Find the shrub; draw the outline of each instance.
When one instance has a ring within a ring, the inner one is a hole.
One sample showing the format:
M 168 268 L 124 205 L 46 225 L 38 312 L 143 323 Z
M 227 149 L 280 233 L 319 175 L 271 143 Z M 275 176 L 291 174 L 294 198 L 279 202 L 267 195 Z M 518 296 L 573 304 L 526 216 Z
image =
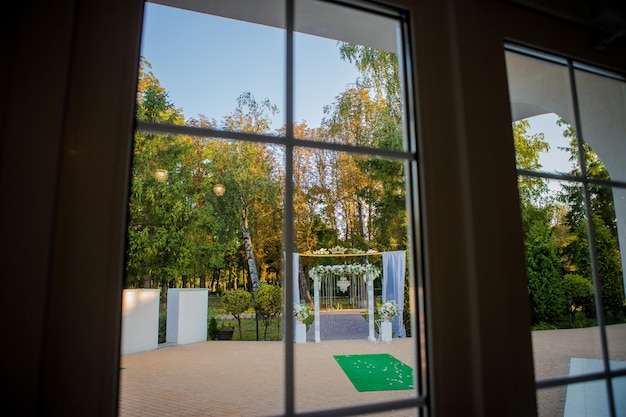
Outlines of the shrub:
M 266 340 L 267 333 L 267 329 L 272 319 L 277 316 L 282 312 L 282 290 L 279 286 L 268 284 L 262 284 L 255 294 L 255 300 L 258 308 L 263 318 L 265 327 L 264 340 Z
M 531 223 L 525 237 L 526 259 L 528 282 L 528 287 L 532 324 L 548 323 L 555 323 L 562 319 L 567 308 L 566 301 L 563 291 L 560 273 L 560 265 L 554 236 L 547 222 L 541 220 Z
M 211 340 L 216 340 L 217 338 L 217 327 L 218 329 L 217 321 L 214 316 L 209 319 L 208 328 L 208 339 Z
M 594 304 L 594 289 L 592 284 L 588 279 L 576 274 L 566 274 L 563 279 L 563 289 L 570 308 L 570 312 L 572 320 L 573 321 L 576 312 L 579 308 L 588 317 L 593 316 Z
M 229 290 L 225 292 L 221 298 L 222 304 L 226 312 L 233 315 L 237 319 L 239 328 L 240 338 L 242 337 L 241 324 L 241 314 L 247 311 L 252 302 L 252 297 L 250 293 L 242 289 L 238 289 L 234 290 Z

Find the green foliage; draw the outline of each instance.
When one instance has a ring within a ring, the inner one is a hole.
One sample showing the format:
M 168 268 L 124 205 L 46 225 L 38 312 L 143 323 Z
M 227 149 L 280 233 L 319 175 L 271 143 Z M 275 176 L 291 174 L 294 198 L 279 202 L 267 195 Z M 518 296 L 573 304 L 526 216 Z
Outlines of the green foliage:
M 208 331 L 208 340 L 216 340 L 217 338 L 217 332 L 218 326 L 217 321 L 215 317 L 212 317 L 209 319 L 207 333 Z
M 542 323 L 554 323 L 562 319 L 567 307 L 561 281 L 559 259 L 553 234 L 547 222 L 536 221 L 530 225 L 525 237 L 526 257 L 529 295 L 531 314 L 531 323 L 535 324 Z
M 569 310 L 573 320 L 575 313 L 579 310 L 588 316 L 593 316 L 595 306 L 594 297 L 594 289 L 592 284 L 589 279 L 583 277 L 577 274 L 566 274 L 563 278 L 563 283 L 564 293 L 569 305 Z
M 255 297 L 254 297 L 257 307 L 263 318 L 265 328 L 264 335 L 264 340 L 266 340 L 267 334 L 267 329 L 273 318 L 277 316 L 282 312 L 283 298 L 282 288 L 276 285 L 274 285 L 263 283 L 255 293 Z
M 226 312 L 233 315 L 237 319 L 239 326 L 239 332 L 241 337 L 241 314 L 247 311 L 252 303 L 252 297 L 250 293 L 242 289 L 238 289 L 234 290 L 225 291 L 221 298 L 222 304 Z
M 593 221 L 595 236 L 595 244 L 596 258 L 602 298 L 603 309 L 605 314 L 612 314 L 615 318 L 621 312 L 624 299 L 623 280 L 618 241 L 611 231 L 611 227 L 604 224 L 602 218 L 593 214 Z M 566 249 L 569 259 L 576 269 L 576 273 L 584 277 L 591 282 L 592 275 L 586 222 L 581 222 L 574 230 L 575 239 L 570 243 Z M 594 314 L 596 311 L 584 311 L 588 314 Z
M 235 317 L 237 317 L 248 310 L 252 303 L 252 298 L 250 293 L 242 289 L 231 290 L 225 291 L 221 298 L 222 305 L 227 312 Z

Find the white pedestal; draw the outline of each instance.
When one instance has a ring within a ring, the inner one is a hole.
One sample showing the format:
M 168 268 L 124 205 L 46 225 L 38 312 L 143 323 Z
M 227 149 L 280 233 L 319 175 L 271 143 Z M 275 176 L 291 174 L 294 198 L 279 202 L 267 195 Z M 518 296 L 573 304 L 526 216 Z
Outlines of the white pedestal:
M 295 342 L 298 343 L 306 343 L 306 325 L 303 323 L 297 323 L 295 327 Z
M 392 323 L 386 320 L 381 323 L 381 340 L 385 342 L 391 342 L 392 338 Z
M 160 290 L 156 289 L 123 289 L 122 316 L 121 353 L 123 355 L 147 351 L 158 348 L 159 306 Z
M 170 288 L 168 292 L 167 322 L 166 341 L 170 343 L 184 344 L 207 341 L 208 296 L 208 289 L 176 288 Z

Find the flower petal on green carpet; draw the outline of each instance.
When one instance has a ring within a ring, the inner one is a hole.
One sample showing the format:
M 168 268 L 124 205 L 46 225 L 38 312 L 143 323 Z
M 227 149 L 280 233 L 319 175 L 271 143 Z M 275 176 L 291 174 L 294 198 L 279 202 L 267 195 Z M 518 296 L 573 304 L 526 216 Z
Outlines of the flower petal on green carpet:
M 362 355 L 335 355 L 334 358 L 355 387 L 359 392 L 370 391 L 399 390 L 408 390 L 414 388 L 413 379 L 413 372 L 412 368 L 389 354 L 364 354 Z

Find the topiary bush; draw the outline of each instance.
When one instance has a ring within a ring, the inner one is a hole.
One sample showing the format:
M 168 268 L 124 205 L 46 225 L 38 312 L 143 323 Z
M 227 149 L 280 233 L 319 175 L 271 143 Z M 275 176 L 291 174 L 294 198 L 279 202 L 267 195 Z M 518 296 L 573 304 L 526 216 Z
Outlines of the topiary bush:
M 252 297 L 250 293 L 242 289 L 237 289 L 235 290 L 229 290 L 224 293 L 221 298 L 222 304 L 225 311 L 237 319 L 240 337 L 242 341 L 241 319 L 241 315 L 249 309 L 252 303 Z
M 267 334 L 267 329 L 273 318 L 277 316 L 282 312 L 283 296 L 281 287 L 269 284 L 262 284 L 255 294 L 255 300 L 257 307 L 263 318 L 265 327 L 264 332 L 264 340 L 266 340 Z

